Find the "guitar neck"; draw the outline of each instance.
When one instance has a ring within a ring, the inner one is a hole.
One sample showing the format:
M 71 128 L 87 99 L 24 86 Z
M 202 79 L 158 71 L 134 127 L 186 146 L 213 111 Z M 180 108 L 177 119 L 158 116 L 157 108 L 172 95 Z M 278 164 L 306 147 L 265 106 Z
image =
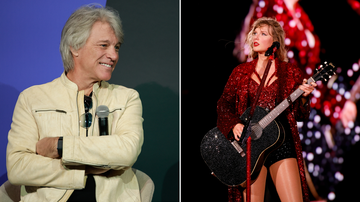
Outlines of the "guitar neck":
M 290 106 L 290 104 L 288 100 L 289 99 L 291 100 L 291 104 L 293 102 L 301 96 L 304 92 L 304 91 L 299 88 L 293 92 L 289 97 L 290 98 L 285 99 L 276 107 L 268 114 L 259 121 L 260 126 L 264 129 L 264 128 L 277 118 L 284 110 Z M 308 84 L 312 83 L 310 82 L 315 82 L 315 81 L 311 76 L 308 80 Z

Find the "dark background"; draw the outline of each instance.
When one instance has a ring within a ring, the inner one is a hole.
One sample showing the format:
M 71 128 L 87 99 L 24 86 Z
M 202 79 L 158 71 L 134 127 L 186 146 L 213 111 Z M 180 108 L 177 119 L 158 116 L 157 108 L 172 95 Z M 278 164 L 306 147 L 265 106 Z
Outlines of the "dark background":
M 214 1 L 206 4 L 194 2 L 190 3 L 182 2 L 181 13 L 181 94 L 181 167 L 182 201 L 191 201 L 195 198 L 201 201 L 227 201 L 227 187 L 209 173 L 211 172 L 203 161 L 200 154 L 200 143 L 204 135 L 211 129 L 216 126 L 216 107 L 217 101 L 221 95 L 226 82 L 232 71 L 239 63 L 232 55 L 234 46 L 233 41 L 241 28 L 243 19 L 247 14 L 252 1 L 248 0 L 243 1 Z M 315 33 L 319 36 L 321 44 L 321 61 L 330 61 L 346 70 L 351 68 L 352 64 L 358 61 L 360 57 L 357 49 L 360 44 L 357 35 L 356 26 L 360 20 L 359 16 L 346 1 L 337 1 L 331 2 L 323 0 L 312 1 L 308 0 L 301 0 L 300 4 L 308 15 L 315 28 Z M 338 188 L 337 200 L 343 195 L 340 190 L 346 190 L 351 183 L 346 183 L 348 174 L 344 173 L 345 179 L 342 184 L 342 189 Z M 352 87 L 345 82 L 348 91 Z
M 135 1 L 127 1 L 107 0 L 106 5 L 118 10 L 122 23 L 125 35 L 124 40 L 119 52 L 119 61 L 117 65 L 117 70 L 113 72 L 112 79 L 108 82 L 113 83 L 121 84 L 135 89 L 139 92 L 143 107 L 143 112 L 144 142 L 141 153 L 137 161 L 133 167 L 142 171 L 151 177 L 155 184 L 155 190 L 152 202 L 171 202 L 178 201 L 179 195 L 179 90 L 179 3 L 177 0 L 173 1 L 163 0 L 149 1 L 145 0 Z

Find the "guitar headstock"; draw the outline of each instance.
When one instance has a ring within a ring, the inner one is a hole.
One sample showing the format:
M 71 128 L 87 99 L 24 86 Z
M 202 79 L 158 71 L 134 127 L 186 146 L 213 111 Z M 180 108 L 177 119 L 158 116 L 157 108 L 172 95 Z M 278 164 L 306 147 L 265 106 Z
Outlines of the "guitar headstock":
M 315 69 L 315 73 L 312 77 L 316 83 L 316 81 L 326 81 L 330 79 L 335 73 L 336 75 L 336 68 L 334 64 L 330 62 L 331 63 L 325 62 L 319 66 L 321 67 Z

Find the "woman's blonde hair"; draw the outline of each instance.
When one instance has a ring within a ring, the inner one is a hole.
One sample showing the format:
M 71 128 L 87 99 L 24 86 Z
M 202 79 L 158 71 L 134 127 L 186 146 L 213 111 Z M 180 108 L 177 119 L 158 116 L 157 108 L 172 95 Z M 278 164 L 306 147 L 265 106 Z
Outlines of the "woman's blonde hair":
M 253 50 L 253 34 L 256 28 L 263 27 L 261 26 L 268 25 L 269 27 L 269 34 L 273 37 L 273 41 L 276 41 L 280 43 L 280 47 L 279 48 L 275 53 L 275 58 L 277 58 L 281 61 L 283 61 L 287 62 L 288 60 L 287 56 L 287 52 L 285 48 L 285 33 L 282 27 L 279 22 L 274 19 L 266 17 L 262 17 L 262 18 L 257 19 L 252 25 L 251 29 L 247 35 L 246 42 L 246 43 L 249 47 L 249 54 L 248 56 L 252 59 L 258 57 L 258 53 Z

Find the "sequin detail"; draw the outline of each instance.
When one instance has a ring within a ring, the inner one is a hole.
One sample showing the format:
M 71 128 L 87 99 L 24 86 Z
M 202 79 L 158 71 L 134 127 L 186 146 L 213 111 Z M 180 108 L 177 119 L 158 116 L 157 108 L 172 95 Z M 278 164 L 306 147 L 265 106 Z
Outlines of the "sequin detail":
M 217 110 L 218 115 L 217 126 L 222 133 L 229 139 L 228 134 L 237 123 L 241 123 L 239 118 L 241 115 L 250 106 L 248 102 L 249 96 L 253 97 L 249 93 L 251 88 L 250 83 L 251 75 L 255 70 L 257 59 L 252 61 L 238 65 L 233 71 L 226 84 L 222 95 L 218 101 Z M 308 190 L 305 177 L 304 167 L 302 153 L 302 149 L 299 134 L 296 123 L 296 121 L 301 121 L 309 117 L 310 109 L 309 105 L 303 106 L 300 99 L 298 99 L 288 108 L 284 112 L 289 122 L 291 132 L 294 143 L 298 165 L 299 167 L 303 191 L 304 201 L 308 201 Z M 277 72 L 278 82 L 278 91 L 283 93 L 276 93 L 276 99 L 282 101 L 298 88 L 304 77 L 301 70 L 291 63 L 281 62 L 277 59 L 275 59 L 275 64 L 278 70 Z M 241 192 L 236 188 L 229 188 L 228 190 L 229 201 L 242 201 Z M 266 103 L 262 103 L 260 106 L 264 104 L 267 106 L 272 107 Z
M 270 154 L 266 161 L 264 165 L 268 168 L 273 164 L 281 160 L 288 158 L 296 158 L 295 148 L 294 146 L 293 139 L 291 135 L 289 124 L 284 122 L 288 120 L 282 120 L 280 123 L 286 128 L 287 132 L 285 132 L 285 140 L 283 144 L 277 149 Z M 278 84 L 279 86 L 278 79 L 264 87 L 259 98 L 257 105 L 266 109 L 269 111 L 273 110 L 276 106 L 276 95 L 278 91 Z M 249 97 L 250 103 L 254 103 L 257 91 L 259 84 L 252 79 L 250 79 L 249 88 Z M 274 74 L 269 78 L 269 82 L 274 75 Z

